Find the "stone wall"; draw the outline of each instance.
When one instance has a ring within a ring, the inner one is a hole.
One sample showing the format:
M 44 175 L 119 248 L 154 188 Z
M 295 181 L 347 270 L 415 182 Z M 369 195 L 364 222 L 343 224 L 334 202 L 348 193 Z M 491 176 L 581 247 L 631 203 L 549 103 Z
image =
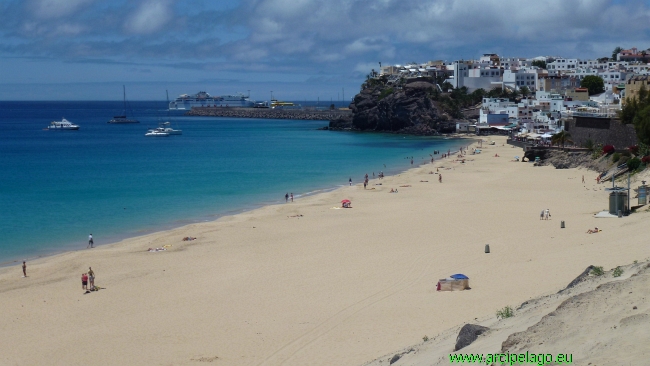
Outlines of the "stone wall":
M 591 139 L 595 144 L 612 145 L 619 150 L 637 144 L 637 137 L 633 125 L 628 125 L 622 124 L 619 119 L 579 117 L 576 117 L 567 121 L 565 127 L 575 144 L 579 146 L 584 146 L 587 140 Z

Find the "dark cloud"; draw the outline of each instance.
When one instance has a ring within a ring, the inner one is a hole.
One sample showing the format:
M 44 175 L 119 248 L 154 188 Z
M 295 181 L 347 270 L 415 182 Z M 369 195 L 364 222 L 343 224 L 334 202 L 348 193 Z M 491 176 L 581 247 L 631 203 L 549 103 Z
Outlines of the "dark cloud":
M 0 3 L 0 57 L 16 57 L 64 60 L 65 64 L 132 65 L 164 79 L 165 75 L 160 69 L 271 73 L 288 75 L 299 74 L 311 82 L 359 78 L 358 83 L 369 70 L 361 71 L 381 60 L 384 64 L 441 59 L 477 58 L 481 53 L 494 52 L 509 56 L 532 57 L 542 55 L 589 58 L 611 54 L 613 47 L 648 47 L 650 8 L 647 3 L 631 0 L 539 0 L 533 3 L 510 0 L 436 0 L 420 2 L 406 2 L 398 0 L 225 0 L 217 2 L 206 0 L 185 1 L 175 0 L 123 0 L 108 2 L 93 0 L 7 0 Z M 68 70 L 71 78 L 75 77 L 73 70 Z

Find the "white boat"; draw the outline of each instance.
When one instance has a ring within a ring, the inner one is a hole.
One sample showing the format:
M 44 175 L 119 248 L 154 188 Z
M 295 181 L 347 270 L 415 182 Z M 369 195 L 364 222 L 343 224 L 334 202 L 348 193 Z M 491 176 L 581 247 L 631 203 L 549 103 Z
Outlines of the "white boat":
M 162 130 L 162 131 L 170 134 L 171 135 L 182 135 L 182 130 L 176 130 L 172 128 L 171 127 L 171 123 L 169 122 L 163 122 L 162 124 L 161 122 L 158 129 Z
M 61 121 L 52 121 L 48 127 L 48 129 L 53 130 L 78 130 L 80 126 L 73 124 L 64 118 L 63 117 Z
M 147 137 L 166 137 L 170 136 L 170 134 L 166 132 L 162 131 L 157 128 L 158 129 L 150 130 L 144 135 Z

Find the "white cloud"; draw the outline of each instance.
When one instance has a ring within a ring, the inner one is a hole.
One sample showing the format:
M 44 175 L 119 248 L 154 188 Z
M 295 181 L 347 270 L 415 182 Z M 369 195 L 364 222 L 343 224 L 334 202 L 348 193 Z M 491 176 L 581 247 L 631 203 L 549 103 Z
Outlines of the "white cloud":
M 94 0 L 32 0 L 28 5 L 34 15 L 38 18 L 44 19 L 57 18 L 73 13 L 83 5 L 91 2 Z
M 135 12 L 125 23 L 125 29 L 131 33 L 140 34 L 149 34 L 160 30 L 172 18 L 171 1 L 167 0 L 149 0 L 142 2 Z

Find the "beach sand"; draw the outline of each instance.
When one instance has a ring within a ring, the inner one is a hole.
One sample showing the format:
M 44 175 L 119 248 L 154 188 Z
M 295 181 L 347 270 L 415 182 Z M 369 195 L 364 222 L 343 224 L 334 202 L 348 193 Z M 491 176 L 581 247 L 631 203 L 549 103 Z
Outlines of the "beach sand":
M 46 364 L 53 365 L 190 365 L 208 361 L 218 365 L 358 365 L 467 321 L 493 315 L 496 309 L 560 290 L 592 263 L 609 268 L 647 258 L 650 248 L 645 237 L 646 211 L 625 218 L 597 219 L 592 216 L 609 205 L 605 185 L 596 185 L 594 172 L 577 169 L 560 170 L 512 161 L 514 156 L 523 156 L 521 149 L 505 145 L 505 137 L 490 137 L 497 145 L 483 144 L 481 155 L 467 155 L 464 165 L 452 158 L 434 162 L 382 180 L 372 179 L 367 190 L 360 184 L 207 222 L 155 233 L 96 248 L 66 253 L 28 262 L 26 279 L 19 265 L 0 269 L 1 364 L 16 365 Z M 437 280 L 459 272 L 470 277 L 471 291 L 437 293 L 435 288 Z M 79 277 L 92 265 L 99 291 L 84 295 Z M 551 220 L 539 221 L 540 210 L 550 208 Z M 341 199 L 351 199 L 352 209 L 339 209 Z M 163 252 L 147 252 L 147 248 L 173 245 Z M 590 235 L 584 232 L 596 225 L 604 231 Z M 444 181 L 439 184 L 435 172 L 438 165 Z M 485 244 L 490 244 L 491 254 L 484 254 Z M 187 236 L 198 237 L 195 241 L 182 241 Z M 395 187 L 400 193 L 387 193 Z

